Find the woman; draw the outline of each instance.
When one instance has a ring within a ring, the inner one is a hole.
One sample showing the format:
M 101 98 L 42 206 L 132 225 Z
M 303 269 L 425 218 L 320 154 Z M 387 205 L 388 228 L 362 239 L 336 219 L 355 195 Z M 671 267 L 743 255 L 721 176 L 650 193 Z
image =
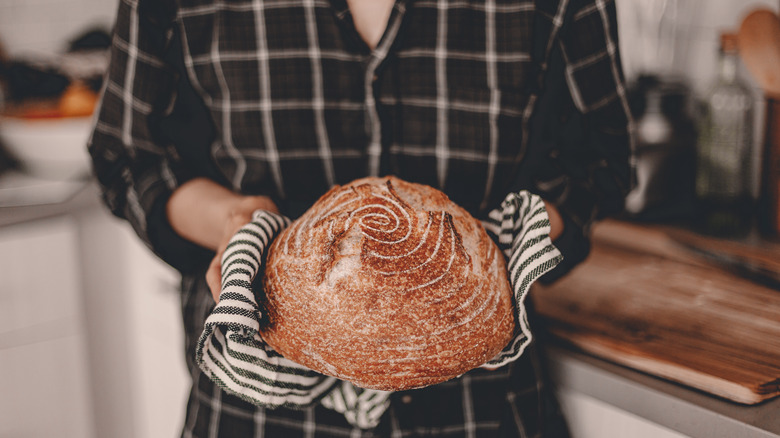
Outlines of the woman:
M 194 379 L 182 436 L 566 436 L 566 428 L 554 403 L 533 347 L 512 364 L 493 371 L 480 369 L 433 387 L 393 394 L 390 406 L 374 429 L 361 429 L 319 403 L 300 409 L 257 407 L 223 391 L 203 374 L 194 362 L 195 344 L 218 295 L 219 254 L 235 231 L 259 208 L 296 218 L 330 187 L 365 176 L 389 174 L 436 187 L 480 219 L 509 193 L 525 188 L 545 198 L 554 241 L 566 259 L 542 279 L 553 282 L 588 254 L 587 228 L 593 220 L 620 210 L 631 181 L 630 121 L 619 59 L 614 4 L 603 0 L 463 0 L 315 0 L 181 1 L 121 0 L 104 94 L 90 148 L 105 200 L 115 214 L 126 219 L 156 254 L 183 273 L 182 296 L 188 363 Z

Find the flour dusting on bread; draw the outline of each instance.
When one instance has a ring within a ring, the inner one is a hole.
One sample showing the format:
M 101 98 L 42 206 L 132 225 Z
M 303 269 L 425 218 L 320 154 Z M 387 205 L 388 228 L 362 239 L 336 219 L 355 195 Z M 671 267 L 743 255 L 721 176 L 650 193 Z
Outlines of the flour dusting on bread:
M 270 248 L 265 273 L 265 310 L 270 322 L 260 333 L 271 346 L 286 357 L 320 372 L 350 381 L 360 387 L 389 390 L 401 390 L 431 385 L 457 376 L 490 360 L 512 339 L 515 323 L 512 308 L 511 293 L 503 257 L 477 220 L 447 198 L 446 194 L 427 186 L 406 182 L 394 177 L 361 179 L 347 185 L 334 187 L 300 218 L 278 236 Z

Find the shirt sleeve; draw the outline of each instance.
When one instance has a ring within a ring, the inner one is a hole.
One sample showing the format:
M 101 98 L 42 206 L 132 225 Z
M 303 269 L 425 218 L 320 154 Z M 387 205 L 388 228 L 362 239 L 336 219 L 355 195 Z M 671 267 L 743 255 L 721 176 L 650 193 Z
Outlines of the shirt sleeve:
M 134 0 L 121 0 L 114 29 L 109 64 L 95 126 L 88 146 L 97 179 L 102 189 L 103 198 L 113 214 L 128 221 L 141 239 L 162 259 L 181 271 L 190 271 L 208 260 L 209 251 L 178 236 L 167 221 L 165 205 L 173 190 L 190 177 L 178 157 L 174 147 L 161 140 L 155 132 L 155 122 L 171 111 L 175 97 L 177 73 L 164 59 L 171 40 L 174 10 L 165 2 Z
M 533 169 L 526 170 L 532 179 L 529 183 L 533 191 L 557 206 L 565 222 L 564 234 L 554 241 L 564 255 L 563 263 L 540 280 L 546 282 L 556 280 L 586 258 L 589 252 L 589 229 L 594 221 L 621 213 L 626 196 L 634 183 L 632 123 L 618 48 L 617 22 L 614 2 L 605 0 L 573 0 L 551 51 L 547 68 L 548 73 L 532 121 L 531 143 L 534 150 Z

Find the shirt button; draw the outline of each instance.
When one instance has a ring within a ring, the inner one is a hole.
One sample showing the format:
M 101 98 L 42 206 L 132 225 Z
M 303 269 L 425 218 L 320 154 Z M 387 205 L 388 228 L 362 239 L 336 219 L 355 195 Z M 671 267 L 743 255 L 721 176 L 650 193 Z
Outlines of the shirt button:
M 410 404 L 412 401 L 412 396 L 408 395 L 405 395 L 401 397 L 401 401 L 405 404 Z
M 378 76 L 377 75 L 373 75 L 372 80 L 372 81 L 376 82 L 378 80 Z

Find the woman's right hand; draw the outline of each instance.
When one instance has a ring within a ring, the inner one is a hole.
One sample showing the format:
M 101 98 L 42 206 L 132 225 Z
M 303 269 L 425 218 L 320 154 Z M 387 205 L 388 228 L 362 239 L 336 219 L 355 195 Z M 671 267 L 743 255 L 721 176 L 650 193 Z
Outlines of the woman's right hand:
M 259 209 L 267 210 L 274 213 L 278 213 L 278 209 L 270 198 L 262 196 L 251 196 L 243 198 L 230 213 L 224 227 L 222 236 L 216 250 L 216 255 L 212 260 L 206 274 L 206 279 L 210 290 L 215 301 L 218 302 L 221 289 L 221 261 L 225 250 L 230 240 L 238 231 L 242 227 L 251 221 L 253 212 Z
M 216 252 L 206 274 L 206 279 L 214 300 L 218 301 L 221 288 L 221 261 L 222 255 L 230 240 L 241 227 L 251 221 L 252 213 L 259 209 L 278 213 L 278 209 L 273 201 L 265 196 L 247 196 L 238 194 L 210 180 L 203 178 L 198 178 L 186 182 L 174 191 L 167 204 L 166 209 L 169 222 L 175 231 L 184 238 Z

